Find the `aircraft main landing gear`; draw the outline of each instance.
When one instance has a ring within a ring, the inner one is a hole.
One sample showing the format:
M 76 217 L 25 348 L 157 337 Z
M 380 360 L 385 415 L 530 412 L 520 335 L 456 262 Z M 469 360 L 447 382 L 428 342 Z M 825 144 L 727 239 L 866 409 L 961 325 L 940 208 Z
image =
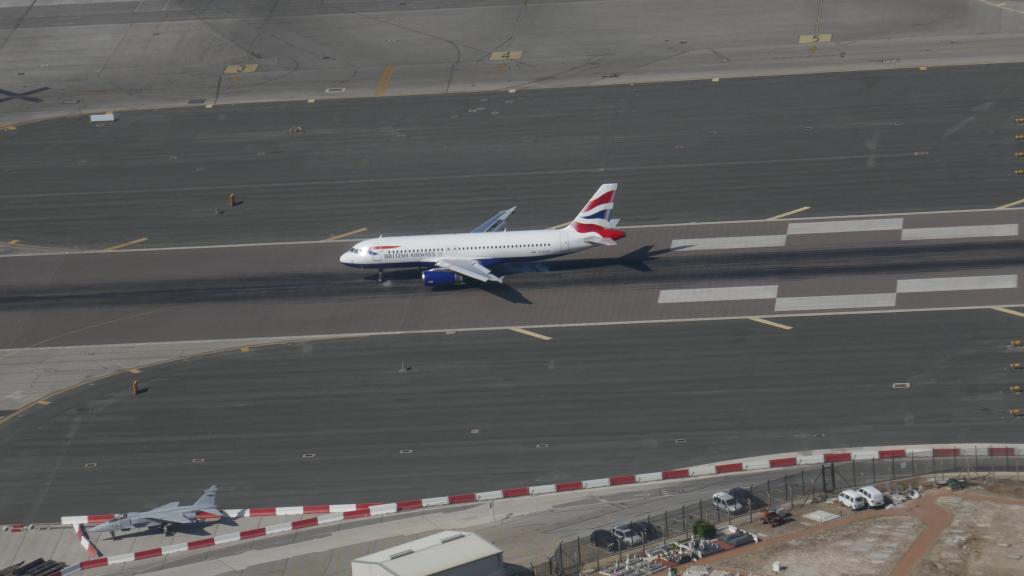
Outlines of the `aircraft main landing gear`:
M 379 283 L 383 283 L 384 281 L 384 271 L 383 267 L 379 267 L 378 270 L 377 282 Z

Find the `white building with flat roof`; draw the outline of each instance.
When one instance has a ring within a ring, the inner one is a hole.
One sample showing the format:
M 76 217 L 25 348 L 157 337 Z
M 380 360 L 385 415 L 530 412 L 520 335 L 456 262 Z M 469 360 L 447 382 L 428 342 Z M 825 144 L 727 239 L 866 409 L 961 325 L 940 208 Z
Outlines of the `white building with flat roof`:
M 505 572 L 502 551 L 486 540 L 473 533 L 448 530 L 370 554 L 351 561 L 352 576 L 503 576 Z

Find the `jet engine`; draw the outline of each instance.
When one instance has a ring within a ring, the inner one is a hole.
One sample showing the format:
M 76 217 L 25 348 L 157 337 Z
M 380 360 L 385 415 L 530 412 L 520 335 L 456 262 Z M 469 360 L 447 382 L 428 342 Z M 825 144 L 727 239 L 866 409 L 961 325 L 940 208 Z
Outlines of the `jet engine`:
M 427 270 L 422 273 L 422 278 L 425 286 L 452 286 L 464 283 L 464 278 L 460 275 L 448 270 L 434 268 Z

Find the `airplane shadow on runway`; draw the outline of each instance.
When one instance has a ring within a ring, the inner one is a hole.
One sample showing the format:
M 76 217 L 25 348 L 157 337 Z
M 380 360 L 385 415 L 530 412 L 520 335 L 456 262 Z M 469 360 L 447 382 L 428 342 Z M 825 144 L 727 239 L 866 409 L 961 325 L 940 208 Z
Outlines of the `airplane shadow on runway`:
M 506 277 L 527 273 L 559 272 L 600 268 L 614 266 L 623 266 L 641 272 L 653 272 L 646 262 L 656 259 L 660 255 L 672 251 L 669 249 L 653 250 L 653 245 L 646 245 L 622 256 L 616 257 L 563 260 L 549 260 L 529 262 L 512 262 L 495 265 L 493 271 Z M 518 304 L 532 304 L 531 300 L 510 284 L 469 282 L 461 285 L 435 288 L 434 291 L 451 291 L 471 289 L 479 289 L 510 302 Z M 387 279 L 402 280 L 417 278 L 421 272 L 417 270 L 401 270 L 387 273 Z

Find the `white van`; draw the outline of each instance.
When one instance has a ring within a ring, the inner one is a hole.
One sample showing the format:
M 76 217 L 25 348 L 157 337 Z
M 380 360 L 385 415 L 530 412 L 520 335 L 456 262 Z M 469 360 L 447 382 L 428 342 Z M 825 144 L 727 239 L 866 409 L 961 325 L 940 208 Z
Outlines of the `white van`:
M 717 492 L 712 497 L 712 504 L 714 508 L 732 515 L 742 512 L 743 506 L 737 498 L 728 492 Z
M 856 491 L 852 490 L 844 490 L 839 494 L 838 501 L 843 505 L 853 510 L 860 510 L 868 507 L 867 500 L 863 495 Z
M 885 498 L 882 492 L 875 487 L 869 485 L 857 489 L 857 492 L 865 498 L 869 507 L 874 508 L 880 508 L 885 506 Z

